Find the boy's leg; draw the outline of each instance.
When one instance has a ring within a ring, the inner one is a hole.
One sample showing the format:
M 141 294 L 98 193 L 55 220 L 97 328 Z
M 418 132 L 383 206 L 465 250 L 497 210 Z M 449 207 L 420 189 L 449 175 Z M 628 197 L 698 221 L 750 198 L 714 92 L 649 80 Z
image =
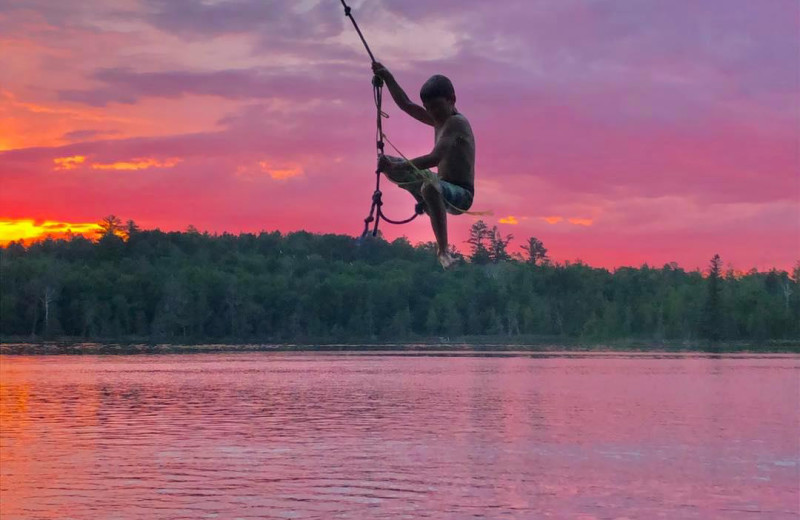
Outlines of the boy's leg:
M 440 262 L 445 269 L 451 266 L 456 260 L 448 253 L 447 220 L 447 210 L 442 189 L 441 182 L 436 174 L 426 171 L 427 175 L 421 174 L 403 160 L 399 160 L 394 166 L 384 173 L 389 180 L 412 194 L 418 203 L 422 203 L 431 220 L 431 224 L 437 243 L 437 256 Z
M 440 194 L 439 198 L 445 213 L 444 218 L 444 231 L 443 236 L 444 240 L 440 242 L 439 261 L 446 270 L 451 265 L 456 262 L 455 258 L 451 256 L 448 249 L 446 213 L 458 215 L 466 211 L 471 207 L 473 199 L 473 193 L 462 187 L 437 178 L 433 185 L 437 188 Z
M 439 183 L 425 183 L 422 187 L 422 196 L 426 204 L 431 223 L 437 242 L 437 256 L 442 266 L 446 269 L 452 265 L 455 261 L 448 251 L 447 218 L 445 204 Z
M 387 171 L 383 172 L 387 179 L 410 193 L 418 203 L 424 204 L 424 200 L 422 196 L 421 189 L 423 184 L 423 180 L 415 170 L 402 159 L 394 158 L 390 158 L 396 163 L 392 168 Z
M 440 183 L 447 213 L 458 215 L 470 209 L 473 201 L 473 193 L 463 187 L 444 181 L 440 181 Z

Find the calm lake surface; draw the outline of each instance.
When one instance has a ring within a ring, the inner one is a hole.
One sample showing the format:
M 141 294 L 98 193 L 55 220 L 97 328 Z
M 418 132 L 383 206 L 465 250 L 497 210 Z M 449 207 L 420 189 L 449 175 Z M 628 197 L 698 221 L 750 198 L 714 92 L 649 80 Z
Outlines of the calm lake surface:
M 0 515 L 4 519 L 386 518 L 482 518 L 679 519 L 800 518 L 800 356 L 658 356 L 618 354 L 418 355 L 346 353 L 236 353 L 183 355 L 0 357 Z

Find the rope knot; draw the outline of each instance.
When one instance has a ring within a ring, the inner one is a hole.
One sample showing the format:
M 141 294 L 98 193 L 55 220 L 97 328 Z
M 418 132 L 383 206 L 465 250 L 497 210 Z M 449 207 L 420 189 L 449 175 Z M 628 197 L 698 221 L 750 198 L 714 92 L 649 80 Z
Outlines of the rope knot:
M 344 10 L 345 12 L 345 17 L 350 16 L 351 10 L 352 9 L 348 6 L 345 6 Z

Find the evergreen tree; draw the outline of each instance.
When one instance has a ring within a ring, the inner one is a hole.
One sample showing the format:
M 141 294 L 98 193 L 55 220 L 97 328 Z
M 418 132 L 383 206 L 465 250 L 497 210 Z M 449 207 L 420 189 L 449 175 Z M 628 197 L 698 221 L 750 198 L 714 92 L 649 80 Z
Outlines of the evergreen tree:
M 121 237 L 125 235 L 125 227 L 123 224 L 121 219 L 113 215 L 108 215 L 101 220 L 98 224 L 100 228 L 99 235 L 103 237 L 112 235 Z
M 533 265 L 537 265 L 547 261 L 547 249 L 541 241 L 535 237 L 530 237 L 526 243 L 520 247 L 527 252 L 528 257 L 527 262 Z
M 702 327 L 702 333 L 705 338 L 712 340 L 719 340 L 722 336 L 722 319 L 721 296 L 721 281 L 722 263 L 719 255 L 715 254 L 711 260 L 707 279 L 707 294 Z
M 509 243 L 513 238 L 513 235 L 509 234 L 504 237 L 500 234 L 497 226 L 494 226 L 489 234 L 489 258 L 492 263 L 497 263 L 510 261 L 511 257 L 507 251 L 507 247 Z
M 491 259 L 489 247 L 490 238 L 492 234 L 485 222 L 479 220 L 471 226 L 469 239 L 466 241 L 470 246 L 470 261 L 475 264 L 484 264 L 489 263 Z
M 136 224 L 134 220 L 127 220 L 124 227 L 123 235 L 126 240 L 130 240 L 132 236 L 136 235 L 140 230 L 139 226 Z

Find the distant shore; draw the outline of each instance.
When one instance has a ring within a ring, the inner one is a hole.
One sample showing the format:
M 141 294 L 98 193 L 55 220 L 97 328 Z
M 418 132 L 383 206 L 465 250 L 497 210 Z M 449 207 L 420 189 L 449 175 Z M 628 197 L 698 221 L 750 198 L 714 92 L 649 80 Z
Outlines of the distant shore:
M 416 340 L 390 341 L 361 340 L 343 341 L 286 341 L 264 342 L 252 341 L 226 342 L 156 342 L 137 340 L 84 341 L 68 338 L 43 340 L 15 338 L 0 338 L 0 355 L 112 355 L 234 352 L 334 352 L 340 351 L 425 353 L 430 352 L 476 353 L 531 352 L 576 352 L 695 353 L 800 353 L 800 340 L 767 340 L 762 342 L 730 341 L 711 342 L 702 340 L 678 341 L 635 339 L 596 341 L 565 338 L 539 337 L 505 337 L 481 336 L 456 338 L 427 338 Z

